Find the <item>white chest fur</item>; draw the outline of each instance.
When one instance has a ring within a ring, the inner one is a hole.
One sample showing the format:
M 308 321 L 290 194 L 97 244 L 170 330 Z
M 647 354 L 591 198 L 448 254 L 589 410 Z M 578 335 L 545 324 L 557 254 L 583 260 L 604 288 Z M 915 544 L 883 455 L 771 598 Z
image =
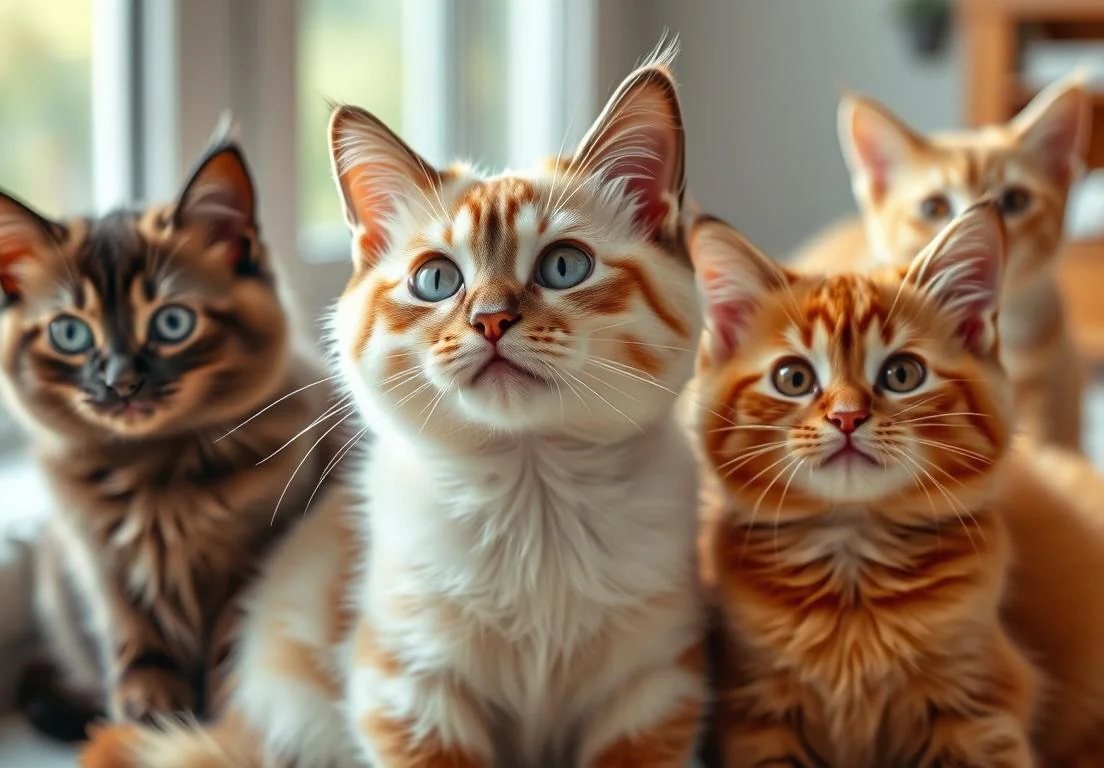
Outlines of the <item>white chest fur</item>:
M 699 618 L 695 599 L 696 469 L 675 422 L 668 420 L 618 446 L 585 446 L 562 440 L 533 438 L 466 455 L 427 452 L 394 435 L 380 435 L 368 467 L 370 559 L 363 606 L 382 635 L 403 652 L 405 664 L 424 669 L 447 669 L 465 681 L 475 694 L 520 723 L 548 725 L 571 708 L 577 718 L 635 664 L 645 664 L 668 643 L 685 641 Z M 656 601 L 680 596 L 683 606 L 654 619 L 647 614 Z M 534 745 L 549 735 L 534 733 L 519 738 Z M 624 647 L 611 654 L 615 642 Z

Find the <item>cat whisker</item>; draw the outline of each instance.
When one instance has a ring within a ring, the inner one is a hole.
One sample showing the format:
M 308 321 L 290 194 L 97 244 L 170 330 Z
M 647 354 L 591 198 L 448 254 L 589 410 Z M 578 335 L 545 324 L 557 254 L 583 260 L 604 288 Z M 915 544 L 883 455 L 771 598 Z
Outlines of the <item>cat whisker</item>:
M 304 515 L 310 507 L 318 491 L 322 486 L 325 481 L 337 467 L 349 451 L 356 446 L 365 433 L 371 428 L 366 426 L 362 428 L 340 448 L 333 458 L 328 462 L 308 499 L 304 508 Z
M 259 461 L 255 464 L 259 466 L 265 463 L 277 455 L 305 434 L 320 424 L 338 414 L 352 409 L 356 406 L 349 401 L 344 401 L 328 409 L 320 416 L 316 418 L 309 424 L 290 438 L 286 442 Z
M 783 490 L 776 508 L 774 523 L 774 541 L 775 551 L 777 554 L 778 548 L 778 532 L 781 510 L 788 491 L 796 475 L 805 464 L 806 458 L 802 457 L 797 463 L 793 471 L 788 478 Z
M 233 434 L 272 408 L 286 400 L 306 390 L 316 386 L 333 380 L 336 376 L 329 376 L 296 389 L 291 392 L 286 394 L 269 404 L 229 431 L 214 440 L 214 442 L 218 442 Z
M 582 387 L 589 391 L 618 413 L 637 429 L 643 433 L 643 430 L 638 423 L 613 404 L 590 386 L 569 371 L 561 371 L 572 379 Z
M 994 464 L 993 459 L 971 450 L 939 441 L 929 440 L 923 438 L 913 437 L 912 439 L 917 442 L 924 445 L 942 450 L 988 465 Z
M 270 527 L 275 524 L 275 520 L 282 502 L 300 470 L 313 453 L 313 452 L 333 431 L 342 426 L 347 419 L 353 414 L 349 412 L 336 423 L 329 428 L 310 446 L 293 471 L 277 500 L 270 522 Z

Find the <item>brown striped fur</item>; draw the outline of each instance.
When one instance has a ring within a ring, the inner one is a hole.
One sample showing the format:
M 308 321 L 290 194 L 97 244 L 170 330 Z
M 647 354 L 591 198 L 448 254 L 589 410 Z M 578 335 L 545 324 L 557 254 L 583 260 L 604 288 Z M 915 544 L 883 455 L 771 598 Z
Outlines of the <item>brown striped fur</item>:
M 862 219 L 840 222 L 802 247 L 795 261 L 808 272 L 844 271 L 880 263 L 907 265 L 955 213 L 983 198 L 1000 202 L 1009 240 L 1008 267 L 1001 317 L 1002 359 L 1015 388 L 1018 427 L 1037 439 L 1080 450 L 1082 371 L 1067 326 L 1053 269 L 1061 248 L 1069 189 L 1079 170 L 1087 128 L 1087 97 L 1083 84 L 1073 79 L 1047 88 L 1012 122 L 969 131 L 920 136 L 878 103 L 862 98 L 846 98 L 840 106 L 840 133 Z
M 0 265 L 6 297 L 0 316 L 0 384 L 7 403 L 27 427 L 57 502 L 40 554 L 38 602 L 42 628 L 66 686 L 97 703 L 113 719 L 140 720 L 174 712 L 202 712 L 220 685 L 215 670 L 226 656 L 237 619 L 235 597 L 250 578 L 258 557 L 302 513 L 328 456 L 322 449 L 309 456 L 303 440 L 275 453 L 324 409 L 330 391 L 319 385 L 294 397 L 280 399 L 318 378 L 312 363 L 292 350 L 287 321 L 255 217 L 255 194 L 240 148 L 226 140 L 211 148 L 174 205 L 57 222 L 46 220 L 9 196 L 0 196 Z M 23 697 L 38 726 L 57 735 L 78 735 L 84 723 L 65 723 L 65 701 L 46 702 L 32 686 Z M 165 336 L 156 319 L 169 306 L 194 318 L 194 330 L 181 338 Z M 91 336 L 85 348 L 59 347 L 50 331 L 76 317 Z M 278 402 L 239 430 L 235 428 L 268 403 Z M 287 494 L 276 517 L 277 500 L 287 484 Z
M 1011 433 L 1009 392 L 996 355 L 995 314 L 1004 254 L 1001 223 L 994 206 L 969 208 L 907 270 L 891 268 L 866 275 L 798 276 L 779 269 L 719 221 L 702 220 L 692 232 L 692 251 L 710 307 L 710 350 L 700 382 L 700 437 L 705 459 L 723 487 L 723 507 L 707 542 L 723 619 L 718 663 L 717 760 L 723 766 L 974 766 L 1026 768 L 1035 764 L 1028 738 L 1036 706 L 1037 674 L 999 620 L 1012 551 L 998 493 Z M 886 388 L 890 362 L 905 353 L 927 370 L 917 389 L 901 394 Z M 775 377 L 814 385 L 801 395 L 783 395 Z M 785 366 L 809 365 L 799 380 L 784 378 Z M 866 454 L 832 458 L 849 444 Z

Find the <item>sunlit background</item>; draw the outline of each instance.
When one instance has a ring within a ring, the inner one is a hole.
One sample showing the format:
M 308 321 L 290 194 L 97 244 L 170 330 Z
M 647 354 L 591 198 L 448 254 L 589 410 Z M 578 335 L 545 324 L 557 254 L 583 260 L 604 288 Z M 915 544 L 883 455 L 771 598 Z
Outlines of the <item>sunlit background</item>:
M 51 216 L 103 211 L 117 205 L 170 198 L 226 108 L 233 109 L 259 187 L 263 228 L 310 329 L 349 275 L 347 238 L 329 173 L 325 124 L 332 101 L 352 101 L 378 114 L 434 163 L 461 156 L 491 167 L 527 163 L 575 142 L 617 81 L 666 33 L 678 34 L 683 49 L 676 66 L 686 118 L 690 183 L 697 198 L 781 258 L 819 227 L 854 209 L 835 131 L 836 102 L 843 91 L 856 90 L 878 97 L 921 131 L 1008 118 L 1036 89 L 1080 63 L 1088 65 L 1104 95 L 1104 0 L 386 0 L 0 0 L 0 185 Z M 1104 360 L 1104 246 L 1104 184 L 1091 175 L 1070 206 L 1070 233 L 1076 244 L 1063 267 L 1075 332 L 1092 367 Z M 1104 456 L 1104 399 L 1094 393 L 1088 403 L 1090 451 Z M 10 471 L 0 478 L 13 497 L 23 492 Z M 1097 121 L 1104 126 L 1103 94 L 1094 100 Z M 0 763 L 8 763 L 0 729 Z M 0 443 L 15 433 L 0 425 Z

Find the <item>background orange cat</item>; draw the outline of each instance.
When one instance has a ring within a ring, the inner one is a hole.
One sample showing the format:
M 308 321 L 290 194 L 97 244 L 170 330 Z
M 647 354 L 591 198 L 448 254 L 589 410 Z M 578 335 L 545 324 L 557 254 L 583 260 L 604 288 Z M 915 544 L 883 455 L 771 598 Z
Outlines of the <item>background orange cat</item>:
M 1072 78 L 1044 90 L 1010 123 L 970 131 L 921 136 L 879 104 L 866 98 L 845 98 L 839 108 L 840 137 L 862 218 L 838 223 L 800 249 L 795 261 L 801 268 L 817 271 L 843 271 L 881 262 L 905 266 L 957 213 L 986 196 L 997 200 L 1008 236 L 1008 264 L 1000 321 L 1002 359 L 1014 385 L 1019 427 L 1041 440 L 1080 450 L 1082 378 L 1053 270 L 1060 249 L 1069 188 L 1080 168 L 1089 117 L 1085 87 Z

